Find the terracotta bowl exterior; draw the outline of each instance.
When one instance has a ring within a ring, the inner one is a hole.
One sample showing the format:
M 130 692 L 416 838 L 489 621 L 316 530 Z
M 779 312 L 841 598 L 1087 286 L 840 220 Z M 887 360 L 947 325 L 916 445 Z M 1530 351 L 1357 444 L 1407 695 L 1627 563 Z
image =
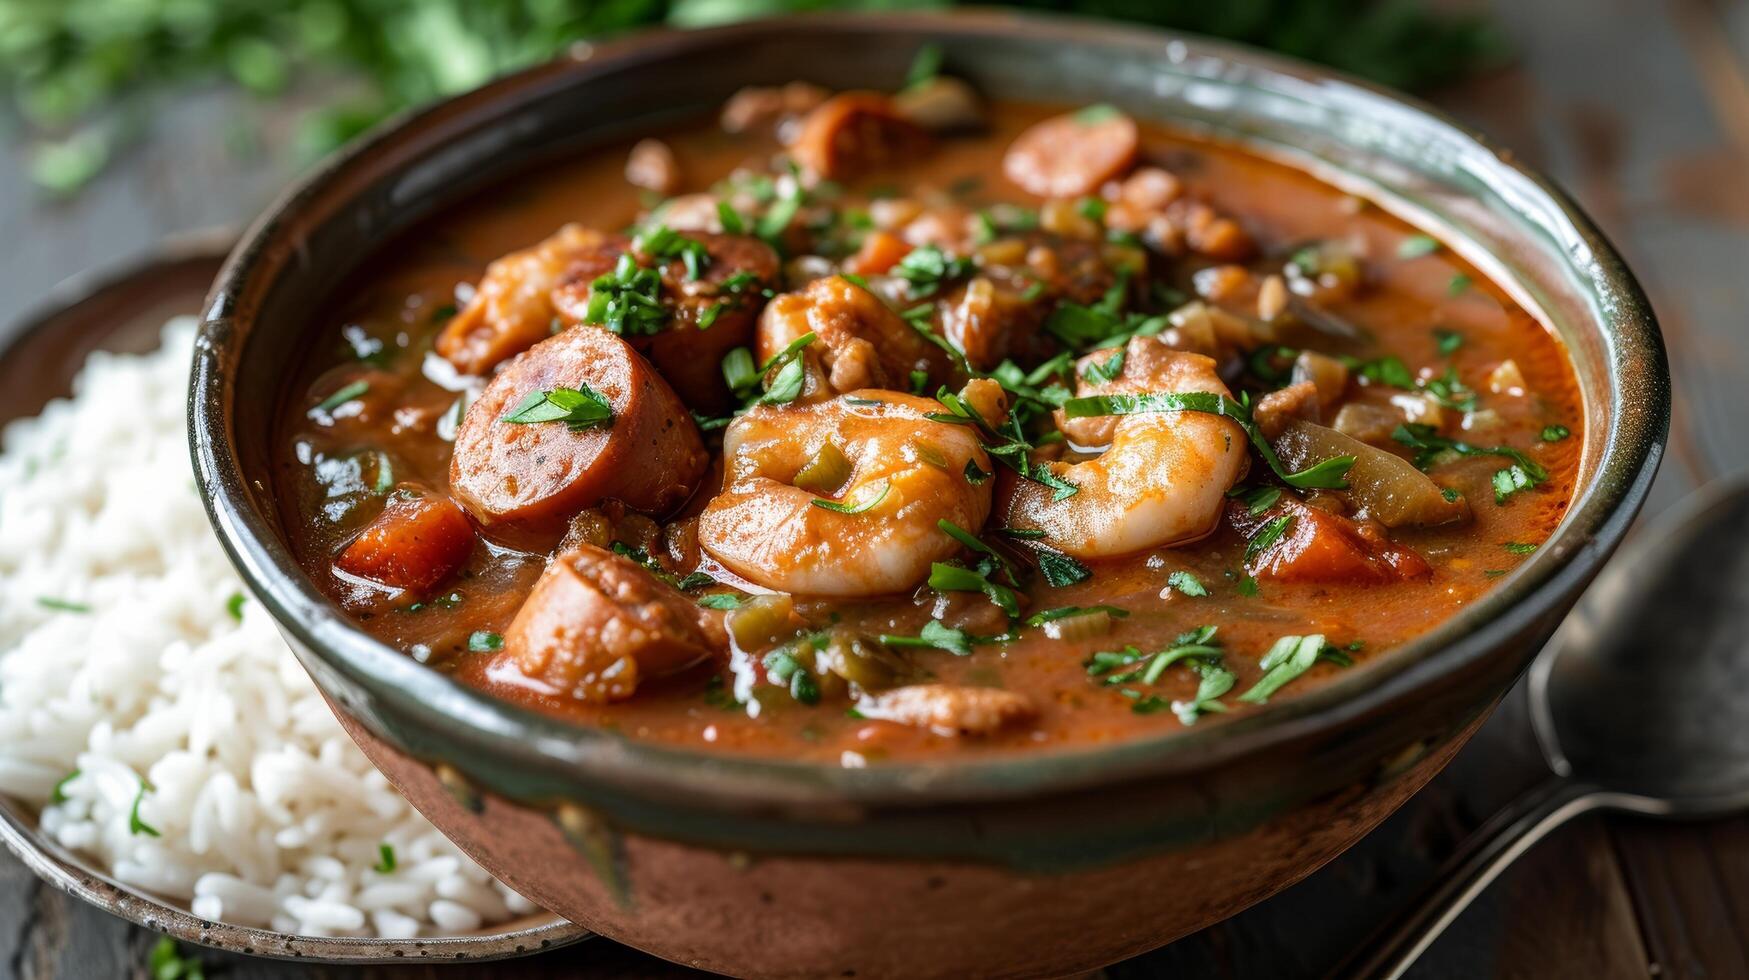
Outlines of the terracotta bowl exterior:
M 1545 641 L 1626 530 L 1656 470 L 1669 415 L 1668 371 L 1658 330 L 1639 288 L 1604 239 L 1559 191 L 1430 109 L 1327 72 L 1228 45 L 1093 22 L 985 14 L 784 19 L 691 33 L 657 33 L 589 48 L 398 120 L 311 174 L 261 217 L 230 258 L 211 295 L 191 386 L 191 446 L 214 525 L 240 570 L 270 609 L 353 737 L 420 809 L 489 869 L 531 898 L 600 933 L 671 959 L 731 974 L 766 976 L 1045 976 L 1092 968 L 1168 942 L 1255 903 L 1304 876 L 1363 836 L 1446 763 Z M 924 42 L 941 44 L 948 68 L 998 97 L 1067 103 L 1111 102 L 1140 116 L 1226 138 L 1306 168 L 1435 232 L 1540 314 L 1570 348 L 1585 399 L 1587 429 L 1579 491 L 1556 534 L 1488 596 L 1420 639 L 1257 713 L 1128 744 L 1062 753 L 842 769 L 787 761 L 727 758 L 639 743 L 528 713 L 466 689 L 361 633 L 298 569 L 277 520 L 267 437 L 288 364 L 310 337 L 309 309 L 393 234 L 523 167 L 710 108 L 741 86 L 803 78 L 836 88 L 895 86 Z

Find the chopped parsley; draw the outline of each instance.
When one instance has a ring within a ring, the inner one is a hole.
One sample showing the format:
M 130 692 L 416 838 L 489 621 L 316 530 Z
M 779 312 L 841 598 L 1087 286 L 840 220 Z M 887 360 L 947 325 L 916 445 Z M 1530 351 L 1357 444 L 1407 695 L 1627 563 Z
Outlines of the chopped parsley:
M 1454 297 L 1461 295 L 1473 285 L 1473 280 L 1471 276 L 1460 272 L 1452 276 L 1447 285 L 1447 294 Z
M 166 935 L 159 938 L 150 951 L 148 958 L 148 974 L 152 980 L 205 980 L 204 968 L 199 960 L 182 956 L 175 941 Z
M 1259 516 L 1270 509 L 1281 499 L 1282 493 L 1280 488 L 1269 486 L 1260 486 L 1251 488 L 1236 488 L 1227 495 L 1242 500 L 1251 516 Z
M 1080 215 L 1097 224 L 1103 222 L 1108 208 L 1108 203 L 1101 198 L 1090 196 L 1077 200 L 1076 209 Z
M 1571 434 L 1571 430 L 1566 426 L 1558 424 L 1550 424 L 1541 430 L 1540 437 L 1543 442 L 1556 442 L 1568 438 Z
M 393 846 L 387 843 L 380 843 L 379 848 L 379 860 L 371 869 L 381 874 L 386 874 L 394 872 L 397 866 L 396 852 Z
M 891 275 L 908 283 L 914 296 L 921 297 L 933 296 L 944 284 L 971 275 L 974 267 L 969 259 L 955 257 L 933 244 L 925 244 L 915 248 L 896 264 L 891 271 Z
M 928 43 L 921 46 L 915 55 L 907 72 L 904 88 L 914 87 L 932 80 L 939 75 L 944 59 L 944 51 L 940 44 Z
M 805 192 L 799 181 L 791 179 L 755 225 L 755 234 L 763 239 L 782 255 L 784 251 L 782 237 L 804 202 Z
M 890 491 L 890 481 L 883 481 L 878 491 L 870 497 L 858 503 L 852 504 L 819 498 L 815 498 L 811 502 L 814 506 L 838 513 L 850 515 L 861 514 L 870 510 L 882 502 Z
M 820 698 L 820 690 L 816 678 L 789 649 L 777 649 L 766 655 L 762 662 L 767 674 L 774 683 L 786 686 L 792 698 L 799 703 L 810 705 L 817 704 Z M 824 636 L 817 638 L 804 638 L 801 643 L 823 643 Z
M 48 596 L 40 596 L 35 600 L 39 606 L 47 609 L 65 612 L 82 614 L 91 612 L 93 607 L 84 603 Z
M 1517 555 L 1526 555 L 1532 553 L 1537 550 L 1538 545 L 1533 543 L 1513 542 L 1505 542 L 1502 547 L 1508 552 Z
M 1087 106 L 1076 111 L 1073 116 L 1074 120 L 1081 125 L 1089 126 L 1120 118 L 1122 114 L 1120 110 L 1108 104 L 1099 103 Z
M 161 836 L 161 832 L 144 821 L 140 816 L 140 808 L 146 794 L 153 791 L 151 784 L 142 778 L 139 782 L 139 787 L 130 809 L 128 825 L 129 833 L 135 836 L 144 835 L 156 838 Z
M 311 414 L 320 413 L 330 413 L 341 406 L 366 394 L 371 387 L 368 381 L 358 380 L 345 385 L 331 394 L 320 402 L 311 410 Z
M 1511 465 L 1496 472 L 1491 481 L 1497 504 L 1504 504 L 1512 494 L 1537 486 L 1549 477 L 1546 469 L 1519 450 L 1505 446 L 1481 447 L 1439 436 L 1433 426 L 1422 424 L 1402 424 L 1392 432 L 1392 439 L 1417 451 L 1413 463 L 1423 471 L 1452 457 L 1492 455 L 1508 459 Z
M 1345 654 L 1337 658 L 1332 658 L 1322 633 L 1306 636 L 1286 636 L 1279 638 L 1263 656 L 1259 664 L 1264 673 L 1254 686 L 1239 696 L 1240 701 L 1262 705 L 1282 687 L 1307 672 L 1320 658 L 1335 659 L 1337 663 L 1345 665 L 1352 662 Z
M 1451 356 L 1462 346 L 1464 339 L 1462 334 L 1454 330 L 1440 328 L 1433 331 L 1439 353 L 1443 356 Z
M 1256 597 L 1259 593 L 1259 588 L 1256 578 L 1246 574 L 1239 582 L 1236 588 L 1240 595 L 1246 597 Z
M 1208 591 L 1197 576 L 1186 570 L 1173 571 L 1168 577 L 1167 582 L 1169 587 L 1189 597 L 1203 597 L 1208 595 Z
M 918 636 L 906 636 L 882 634 L 878 641 L 887 646 L 936 648 L 949 651 L 959 655 L 968 655 L 971 651 L 973 639 L 962 630 L 949 627 L 937 620 L 930 620 L 921 629 Z
M 1172 701 L 1171 707 L 1181 724 L 1188 726 L 1193 724 L 1205 713 L 1227 711 L 1226 706 L 1218 699 L 1230 691 L 1237 681 L 1236 675 L 1217 662 L 1204 660 L 1192 660 L 1189 667 L 1200 678 L 1197 690 L 1190 701 Z
M 940 591 L 958 591 L 981 592 L 987 596 L 991 602 L 1006 613 L 1011 620 L 1019 617 L 1019 607 L 1018 598 L 1014 590 L 990 580 L 990 575 L 996 569 L 983 562 L 978 570 L 956 564 L 937 562 L 932 564 L 928 583 L 931 588 Z
M 685 267 L 687 281 L 697 281 L 710 261 L 709 253 L 703 243 L 674 231 L 664 225 L 656 225 L 643 231 L 633 240 L 632 247 L 634 251 L 660 259 L 680 259 Z
M 744 599 L 733 593 L 713 593 L 698 597 L 697 602 L 701 607 L 719 610 L 730 610 L 738 608 L 744 603 Z
M 1439 241 L 1430 236 L 1424 234 L 1410 235 L 1401 241 L 1397 249 L 1397 256 L 1404 259 L 1414 259 L 1430 255 L 1442 249 Z
M 621 254 L 613 271 L 603 274 L 592 281 L 590 295 L 583 319 L 587 323 L 599 325 L 618 335 L 641 336 L 655 335 L 665 327 L 670 315 L 661 302 L 661 279 L 657 270 L 641 268 L 631 251 Z
M 1073 606 L 1060 607 L 1039 611 L 1026 618 L 1024 625 L 1031 627 L 1037 627 L 1049 622 L 1095 612 L 1103 612 L 1114 618 L 1128 618 L 1128 611 L 1115 606 L 1103 605 L 1097 605 L 1089 607 Z
M 737 235 L 745 233 L 746 227 L 744 219 L 728 200 L 720 200 L 715 204 L 723 232 Z
M 497 651 L 503 649 L 503 639 L 501 635 L 495 632 L 485 631 L 475 631 L 468 636 L 467 649 L 471 652 L 481 653 Z
M 1282 538 L 1294 521 L 1294 515 L 1286 514 L 1274 518 L 1267 522 L 1249 539 L 1245 552 L 1245 562 L 1251 562 Z
M 1084 581 L 1092 577 L 1092 571 L 1072 556 L 1034 543 L 1028 546 L 1034 551 L 1041 575 L 1052 588 L 1061 588 Z
M 805 366 L 802 354 L 805 348 L 816 339 L 816 333 L 810 332 L 793 341 L 766 362 L 759 373 L 765 380 L 765 390 L 758 400 L 762 404 L 788 404 L 800 395 L 805 381 Z
M 608 400 L 584 383 L 580 388 L 557 387 L 553 389 L 532 391 L 508 414 L 502 417 L 500 421 L 513 424 L 535 424 L 549 422 L 563 422 L 573 432 L 610 425 L 614 416 Z
M 1102 363 L 1092 363 L 1082 373 L 1083 379 L 1092 384 L 1105 384 L 1116 380 L 1121 374 L 1126 352 L 1120 349 Z
M 235 592 L 227 599 L 225 607 L 227 613 L 233 620 L 241 622 L 243 618 L 242 608 L 246 600 L 244 593 L 240 592 Z
M 74 769 L 54 784 L 51 794 L 50 802 L 55 804 L 66 803 L 68 798 L 65 792 L 67 786 L 73 781 L 82 775 L 82 770 Z

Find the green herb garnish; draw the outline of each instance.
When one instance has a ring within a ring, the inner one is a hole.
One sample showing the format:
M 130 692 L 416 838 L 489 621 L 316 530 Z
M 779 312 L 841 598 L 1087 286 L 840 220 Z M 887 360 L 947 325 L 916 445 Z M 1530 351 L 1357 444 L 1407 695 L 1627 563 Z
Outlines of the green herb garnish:
M 1027 617 L 1023 624 L 1029 627 L 1037 627 L 1049 622 L 1093 612 L 1104 612 L 1114 618 L 1125 618 L 1129 615 L 1128 611 L 1118 607 L 1107 605 L 1096 605 L 1088 607 L 1076 606 L 1059 607 L 1040 611 Z
M 371 387 L 368 381 L 358 380 L 345 385 L 331 394 L 316 405 L 312 410 L 312 414 L 317 412 L 330 413 L 341 406 L 360 397 L 368 392 Z
M 990 580 L 988 571 L 976 570 L 955 564 L 937 562 L 932 564 L 928 585 L 938 591 L 958 591 L 981 592 L 987 596 L 992 603 L 1000 608 L 1012 619 L 1019 618 L 1019 607 L 1017 595 L 1013 590 Z
M 1423 234 L 1418 234 L 1407 237 L 1400 242 L 1397 251 L 1399 257 L 1405 259 L 1412 259 L 1430 255 L 1440 250 L 1441 246 L 1439 241 L 1430 236 Z
M 585 383 L 579 388 L 558 387 L 550 390 L 538 390 L 529 392 L 514 410 L 501 418 L 502 422 L 514 424 L 534 424 L 550 422 L 562 422 L 573 432 L 610 425 L 613 418 L 612 407 L 605 397 L 596 392 Z
M 944 50 L 940 44 L 928 43 L 921 46 L 916 53 L 907 72 L 904 87 L 909 88 L 917 86 L 934 79 L 940 72 L 944 59 Z
M 947 283 L 970 275 L 974 269 L 970 259 L 955 257 L 933 244 L 925 244 L 915 248 L 896 264 L 891 271 L 892 275 L 910 284 L 912 295 L 919 297 L 931 296 Z
M 838 513 L 850 515 L 865 513 L 879 504 L 888 494 L 890 490 L 890 481 L 883 481 L 878 492 L 871 497 L 856 504 L 851 504 L 819 498 L 815 498 L 811 502 L 814 506 Z
M 380 874 L 389 874 L 396 870 L 397 864 L 395 849 L 389 843 L 380 843 L 379 848 L 379 859 L 372 869 Z
M 1294 515 L 1286 514 L 1274 518 L 1264 524 L 1248 541 L 1245 553 L 1245 562 L 1250 563 L 1282 537 L 1294 522 Z
M 1558 424 L 1551 424 L 1542 429 L 1540 435 L 1541 440 L 1545 442 L 1556 442 L 1568 438 L 1571 434 L 1571 430 L 1566 426 Z
M 1207 589 L 1193 573 L 1185 570 L 1179 570 L 1171 573 L 1168 577 L 1167 582 L 1168 586 L 1189 597 L 1203 597 L 1208 595 Z
M 1117 108 L 1108 104 L 1101 103 L 1086 106 L 1076 111 L 1073 117 L 1078 124 L 1089 126 L 1119 118 L 1123 114 Z
M 498 651 L 503 648 L 503 639 L 501 635 L 495 632 L 485 631 L 475 631 L 470 634 L 467 643 L 467 649 L 471 652 L 481 653 Z
M 1248 690 L 1239 696 L 1240 701 L 1262 705 L 1282 687 L 1307 672 L 1326 651 L 1325 637 L 1320 634 L 1305 636 L 1284 636 L 1277 640 L 1261 659 L 1259 665 L 1265 674 Z
M 964 631 L 949 627 L 936 620 L 929 620 L 915 637 L 886 634 L 879 636 L 880 643 L 890 646 L 938 648 L 960 655 L 966 655 L 971 652 L 972 640 Z
M 40 596 L 35 600 L 39 606 L 53 610 L 72 613 L 88 613 L 92 611 L 92 607 L 84 603 L 47 596 Z
M 661 278 L 657 270 L 640 268 L 634 255 L 628 251 L 620 256 L 613 271 L 603 274 L 592 281 L 590 294 L 583 318 L 584 322 L 602 326 L 616 334 L 630 336 L 650 336 L 661 332 L 668 322 L 669 312 L 662 304 Z
M 141 819 L 139 812 L 144 798 L 147 793 L 153 791 L 151 784 L 142 778 L 139 783 L 139 787 L 130 809 L 128 828 L 131 835 L 144 835 L 154 837 L 162 837 L 159 831 Z
M 66 787 L 73 781 L 82 775 L 82 770 L 75 769 L 55 783 L 51 793 L 50 802 L 54 804 L 59 804 L 67 802 L 68 798 L 65 792 Z

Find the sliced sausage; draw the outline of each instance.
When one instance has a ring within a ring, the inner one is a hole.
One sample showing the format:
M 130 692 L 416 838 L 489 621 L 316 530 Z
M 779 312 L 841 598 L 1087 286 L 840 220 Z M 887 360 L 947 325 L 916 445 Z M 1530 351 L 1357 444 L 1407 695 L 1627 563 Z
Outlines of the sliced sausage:
M 394 588 L 417 593 L 429 592 L 456 572 L 466 562 L 476 541 L 473 527 L 461 509 L 447 497 L 418 485 L 404 484 L 392 491 L 382 512 L 344 549 L 334 563 L 341 571 Z
M 760 239 L 744 235 L 690 233 L 683 237 L 703 246 L 709 260 L 701 264 L 699 278 L 691 280 L 684 260 L 633 253 L 641 267 L 657 269 L 661 278 L 660 301 L 666 317 L 654 333 L 626 335 L 624 339 L 652 362 L 690 407 L 709 413 L 721 412 L 731 401 L 720 367 L 724 354 L 750 343 L 757 318 L 764 305 L 764 291 L 779 280 L 780 264 L 776 253 Z M 622 255 L 634 248 L 631 240 L 617 236 L 577 255 L 553 291 L 552 302 L 566 323 L 589 323 L 588 310 L 596 281 L 614 270 Z
M 556 556 L 539 579 L 505 633 L 501 659 L 513 663 L 522 674 L 548 686 L 561 696 L 592 703 L 619 701 L 632 696 L 639 683 L 672 674 L 727 652 L 728 642 L 721 614 L 706 610 L 629 559 L 587 543 Z
M 507 537 L 556 540 L 570 516 L 607 498 L 619 499 L 635 510 L 661 514 L 679 505 L 690 495 L 709 463 L 694 422 L 671 388 L 625 341 L 603 329 L 572 329 L 547 339 L 506 364 L 467 411 L 455 441 L 450 477 L 453 492 L 480 524 Z M 607 400 L 612 410 L 611 424 L 576 429 L 563 421 L 505 422 L 530 395 L 563 388 L 581 391 L 586 386 Z
M 555 312 L 551 296 L 553 288 L 577 256 L 601 243 L 602 233 L 569 223 L 553 235 L 532 247 L 505 255 L 490 264 L 470 301 L 451 319 L 435 342 L 435 350 L 465 374 L 484 375 L 498 364 L 552 335 Z
M 1044 120 L 1023 131 L 1007 149 L 1003 162 L 1004 173 L 1012 183 L 1031 194 L 1046 198 L 1078 197 L 1093 194 L 1101 185 L 1122 175 L 1136 162 L 1140 136 L 1135 122 L 1126 115 L 1102 106 L 1089 108 Z
M 804 117 L 789 148 L 798 166 L 821 178 L 840 179 L 909 162 L 925 152 L 930 142 L 926 131 L 900 114 L 890 97 L 876 92 L 845 92 L 827 100 Z
M 946 684 L 922 684 L 895 688 L 857 703 L 857 712 L 866 717 L 926 728 L 943 735 L 988 735 L 1009 726 L 1030 720 L 1038 714 L 1035 705 L 1024 695 L 1007 690 Z

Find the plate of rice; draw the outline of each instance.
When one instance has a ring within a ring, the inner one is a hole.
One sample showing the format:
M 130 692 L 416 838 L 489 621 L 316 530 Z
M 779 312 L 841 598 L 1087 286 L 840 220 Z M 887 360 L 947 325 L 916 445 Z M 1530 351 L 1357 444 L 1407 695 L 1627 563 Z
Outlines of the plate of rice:
M 270 615 L 248 595 L 211 532 L 194 485 L 185 436 L 186 388 L 198 307 L 224 253 L 211 237 L 172 248 L 143 265 L 61 290 L 47 311 L 0 335 L 0 840 L 43 879 L 123 917 L 187 941 L 254 954 L 342 962 L 395 958 L 490 959 L 557 947 L 590 935 L 497 883 L 408 804 L 349 740 L 279 635 Z

